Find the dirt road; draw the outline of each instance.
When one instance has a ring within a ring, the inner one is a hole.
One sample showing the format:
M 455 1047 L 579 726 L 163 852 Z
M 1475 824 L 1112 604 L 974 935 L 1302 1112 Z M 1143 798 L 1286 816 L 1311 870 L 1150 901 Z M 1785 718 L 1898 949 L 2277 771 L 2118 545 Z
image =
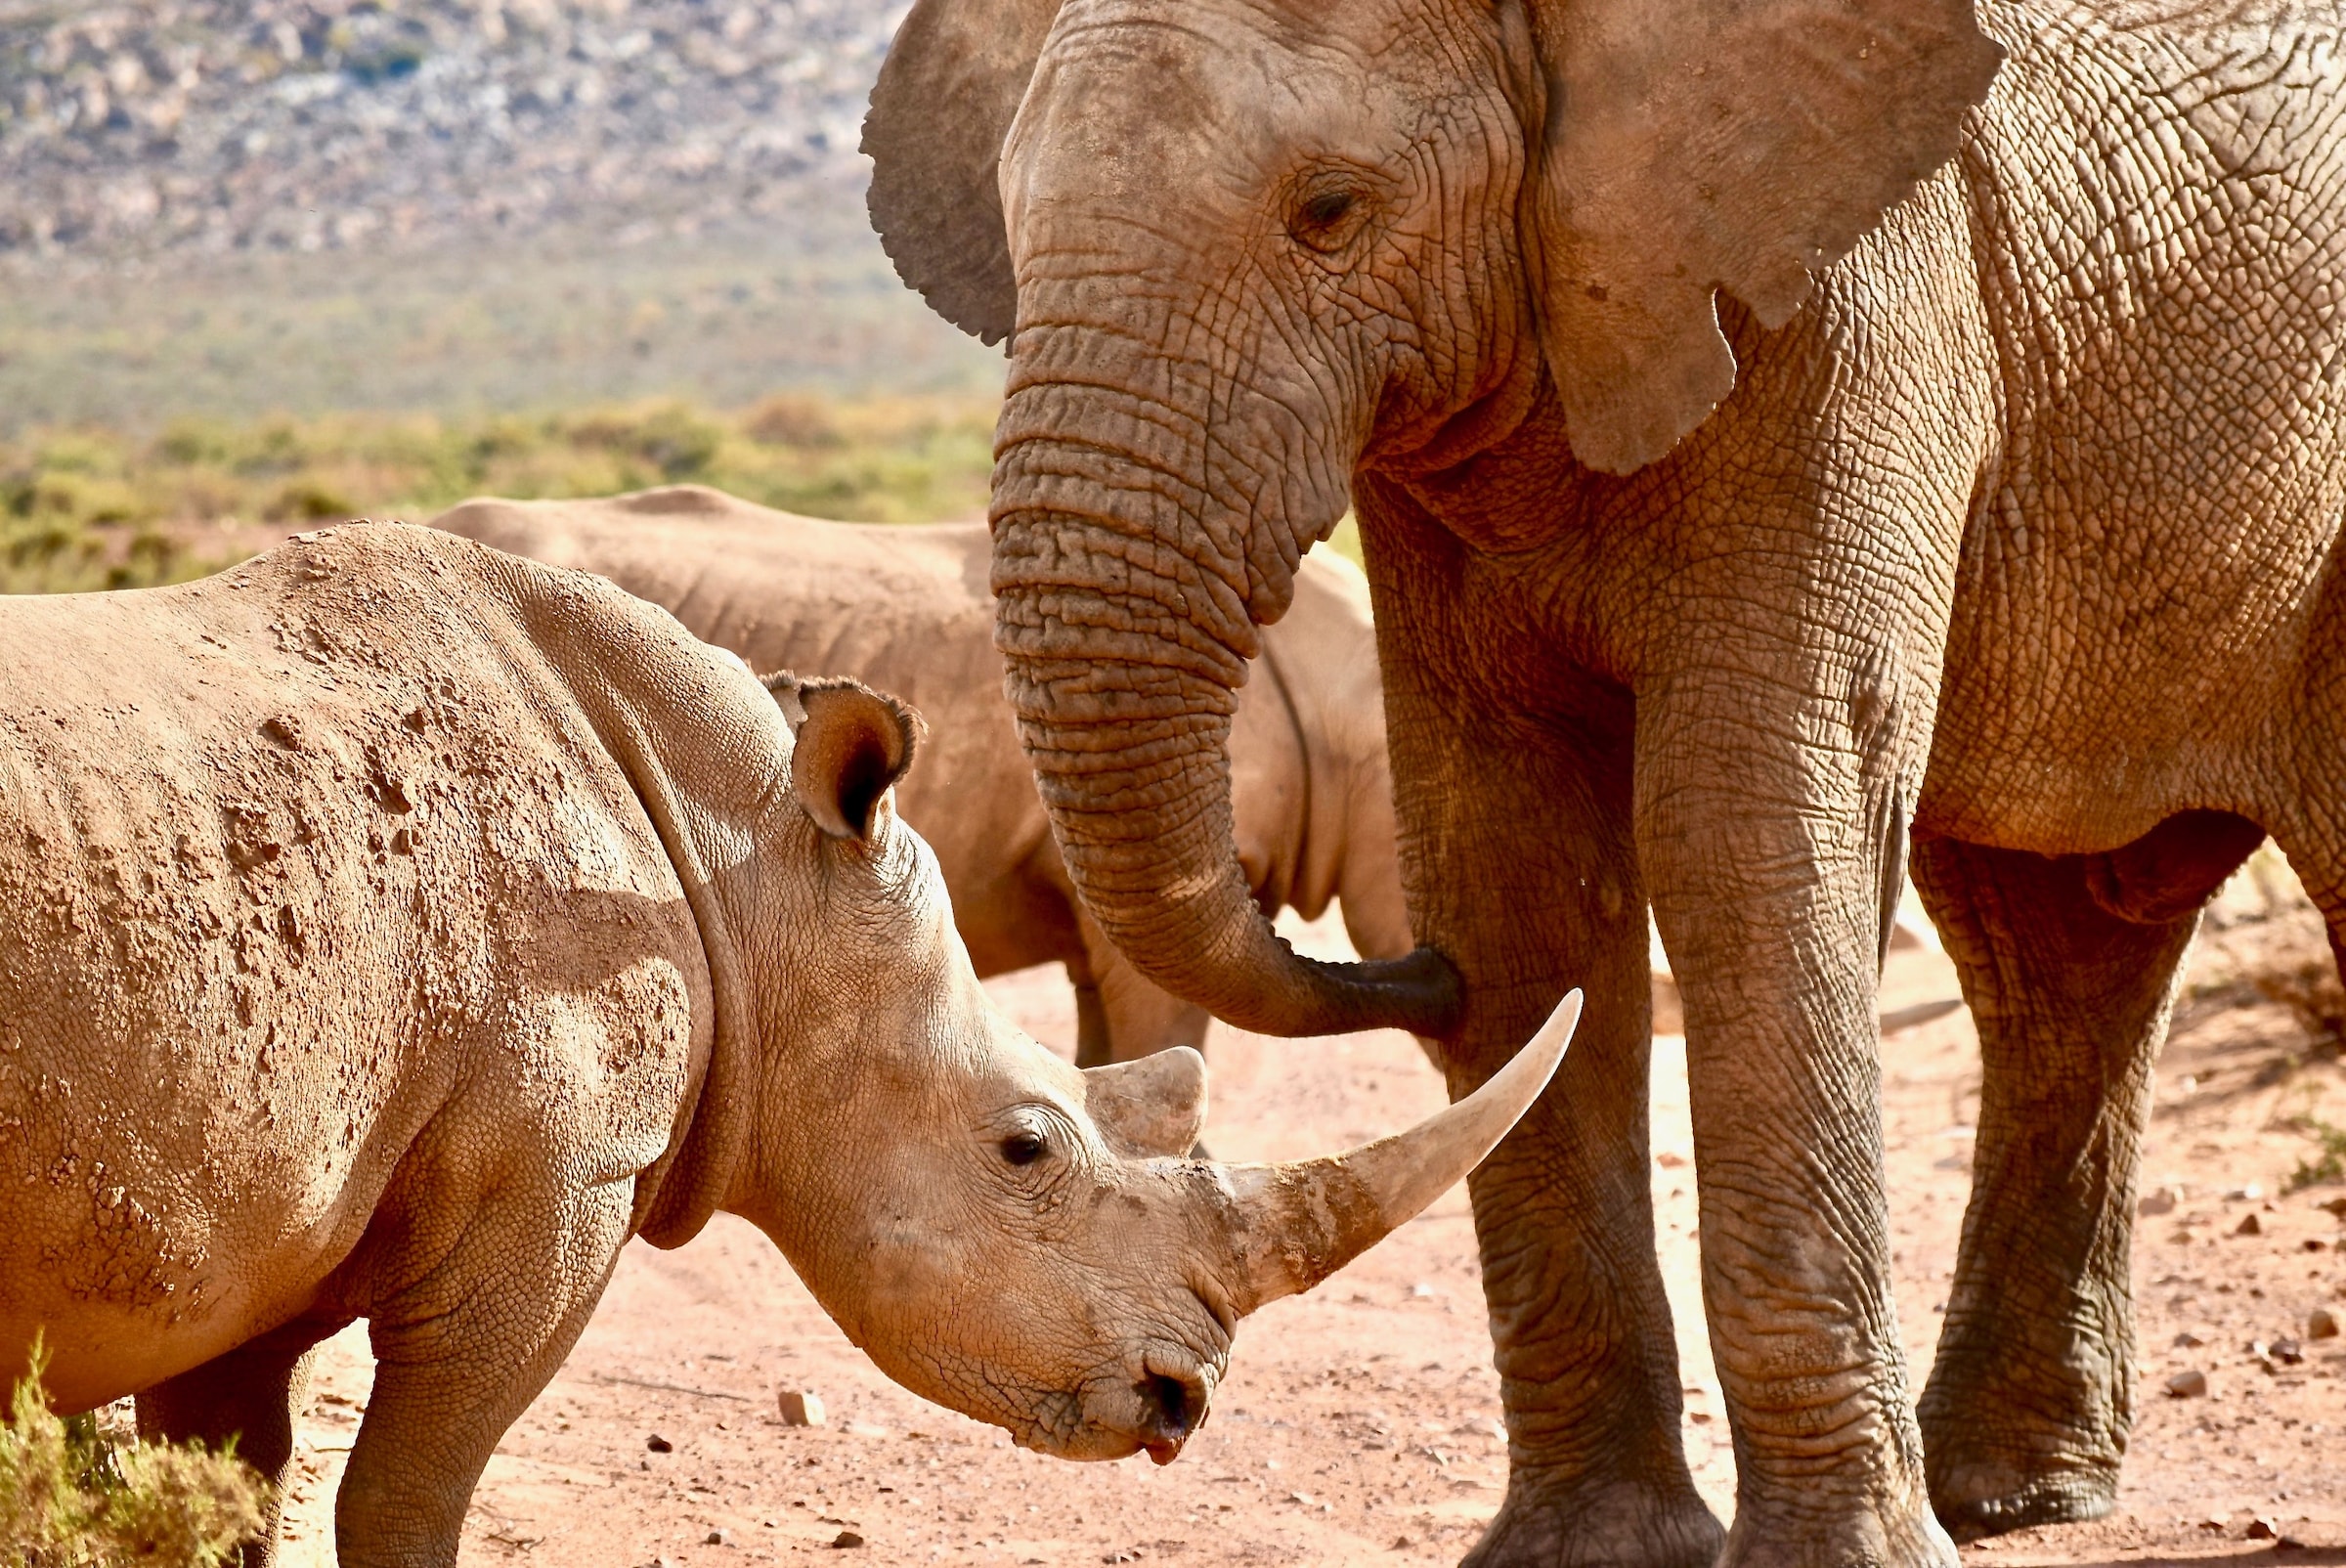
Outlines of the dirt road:
M 594 1322 L 558 1377 L 509 1434 L 479 1490 L 463 1540 L 466 1568 L 705 1567 L 804 1557 L 877 1564 L 1356 1564 L 1455 1562 L 1499 1504 L 1507 1465 L 1463 1189 L 1310 1296 L 1278 1304 L 1246 1323 L 1211 1422 L 1175 1466 L 1065 1464 L 1013 1449 L 1005 1435 L 935 1409 L 887 1383 L 822 1315 L 764 1238 L 728 1219 L 674 1254 L 631 1245 Z M 2346 1319 L 2346 1225 L 2313 1203 L 2346 1194 L 2338 1182 L 2281 1195 L 2323 1123 L 2346 1124 L 2346 1079 L 2334 1048 L 2310 1043 L 2300 1006 L 2258 993 L 2240 977 L 2280 952 L 2324 956 L 2302 917 L 2268 918 L 2252 888 L 2202 948 L 2176 1039 L 2160 1067 L 2160 1099 L 2144 1185 L 2175 1205 L 2141 1222 L 2137 1254 L 2144 1395 L 2118 1516 L 2088 1526 L 2033 1532 L 1966 1549 L 1985 1564 L 2156 1562 L 2273 1552 L 2252 1522 L 2273 1526 L 2287 1565 L 2346 1564 L 2346 1338 L 2309 1339 L 2308 1313 L 2323 1305 Z M 1935 1336 L 1964 1203 L 1978 1081 L 1977 1047 L 1944 957 L 1914 947 L 1893 954 L 1885 985 L 1885 1109 L 1899 1306 L 1918 1383 Z M 1209 1142 L 1228 1158 L 1320 1153 L 1401 1126 L 1441 1104 L 1440 1084 L 1411 1040 L 1389 1033 L 1292 1043 L 1216 1029 Z M 1687 1394 L 1685 1440 L 1699 1485 L 1723 1519 L 1732 1509 L 1734 1467 L 1700 1314 L 1683 1043 L 1665 1035 L 1656 1048 L 1653 1187 Z M 330 1563 L 330 1494 L 368 1392 L 363 1330 L 331 1342 L 305 1436 L 289 1561 Z M 1046 1042 L 1072 1040 L 1072 1009 L 1056 972 L 1031 972 L 994 986 L 1003 1004 Z M 775 1414 L 779 1389 L 812 1390 L 828 1407 L 826 1427 L 790 1428 Z M 2208 1379 L 2205 1397 L 2166 1397 L 2167 1378 L 2190 1370 Z M 1342 938 L 1317 928 L 1305 939 L 1327 951 Z

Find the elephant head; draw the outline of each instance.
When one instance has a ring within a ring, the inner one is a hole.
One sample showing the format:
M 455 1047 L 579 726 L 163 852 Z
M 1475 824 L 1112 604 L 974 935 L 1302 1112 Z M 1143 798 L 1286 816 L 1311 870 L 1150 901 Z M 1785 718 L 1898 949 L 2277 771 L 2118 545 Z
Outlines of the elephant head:
M 1455 466 L 1552 406 L 1579 463 L 1623 474 L 1662 457 L 1732 389 L 1736 366 L 1716 311 L 1723 287 L 1765 327 L 1788 320 L 1812 283 L 1953 149 L 2001 58 L 1962 0 L 916 0 L 882 74 L 866 129 L 873 218 L 902 276 L 953 322 L 1012 350 L 993 496 L 998 630 L 1012 697 L 1073 879 L 1102 927 L 1153 980 L 1250 1028 L 1297 1034 L 1385 1023 L 1441 1034 L 1457 1013 L 1455 974 L 1429 951 L 1385 964 L 1319 966 L 1284 949 L 1253 904 L 1232 847 L 1225 749 L 1234 700 L 1264 626 L 1283 613 L 1300 554 L 1340 520 L 1356 469 L 1428 473 Z

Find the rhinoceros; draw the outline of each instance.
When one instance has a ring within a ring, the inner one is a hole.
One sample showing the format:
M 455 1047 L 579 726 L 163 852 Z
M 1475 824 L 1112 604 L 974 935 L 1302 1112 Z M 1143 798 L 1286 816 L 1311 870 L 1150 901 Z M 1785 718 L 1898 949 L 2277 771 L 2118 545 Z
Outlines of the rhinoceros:
M 761 1227 L 849 1336 L 905 1386 L 1066 1458 L 1174 1457 L 1207 1412 L 1240 1316 L 1324 1278 L 1479 1163 L 1553 1072 L 1575 1009 L 1475 1093 L 1412 1130 L 1335 1158 L 1264 1167 L 1183 1159 L 1202 1113 L 1203 1061 L 1184 1049 L 1086 1073 L 1052 1057 L 992 1009 L 956 936 L 934 858 L 891 805 L 920 734 L 909 710 L 851 681 L 788 679 L 769 692 L 743 665 L 610 585 L 420 528 L 366 526 L 308 535 L 216 578 L 158 590 L 0 602 L 0 1383 L 22 1374 L 39 1340 L 54 1399 L 76 1410 L 135 1392 L 146 1431 L 241 1440 L 243 1456 L 282 1479 L 313 1345 L 350 1321 L 368 1319 L 377 1378 L 336 1504 L 343 1565 L 450 1565 L 469 1495 L 495 1444 L 565 1356 L 630 1236 L 677 1246 L 720 1207 Z
M 608 499 L 528 501 L 476 498 L 441 515 L 433 526 L 557 565 L 591 570 L 673 611 L 695 635 L 738 653 L 758 669 L 813 669 L 855 676 L 903 696 L 936 723 L 939 736 L 920 774 L 900 791 L 900 809 L 937 853 L 964 940 L 981 977 L 1050 962 L 1064 962 L 1076 993 L 1079 1066 L 1124 1061 L 1176 1044 L 1202 1047 L 1211 1016 L 1144 980 L 1084 913 L 1061 859 L 1003 685 L 988 581 L 990 535 L 983 521 L 910 527 L 834 523 L 773 510 L 702 486 L 677 486 Z M 1366 577 L 1342 558 L 1321 551 L 1298 567 L 1292 604 L 1278 625 L 1263 630 L 1256 678 L 1240 696 L 1229 747 L 1237 845 L 1258 903 L 1317 918 L 1335 898 L 1354 945 L 1364 958 L 1399 958 L 1413 946 L 1400 877 L 1376 650 Z

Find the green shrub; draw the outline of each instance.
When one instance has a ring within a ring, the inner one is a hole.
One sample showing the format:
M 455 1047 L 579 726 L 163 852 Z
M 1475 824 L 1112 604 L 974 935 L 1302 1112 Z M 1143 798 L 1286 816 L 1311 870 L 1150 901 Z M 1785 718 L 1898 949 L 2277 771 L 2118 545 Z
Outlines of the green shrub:
M 356 515 L 358 508 L 328 486 L 315 479 L 303 479 L 283 486 L 264 509 L 263 518 L 270 522 L 312 522 L 345 519 Z
M 2299 1159 L 2283 1189 L 2289 1193 L 2324 1183 L 2346 1182 L 2346 1130 L 2314 1118 L 2308 1118 L 2306 1130 L 2316 1143 L 2319 1152 L 2313 1159 Z
M 14 1389 L 9 1423 L 0 1427 L 0 1562 L 12 1568 L 217 1568 L 265 1525 L 267 1485 L 228 1448 L 215 1453 L 201 1444 L 119 1443 L 105 1433 L 94 1416 L 61 1418 L 49 1410 L 40 1388 L 37 1369 Z

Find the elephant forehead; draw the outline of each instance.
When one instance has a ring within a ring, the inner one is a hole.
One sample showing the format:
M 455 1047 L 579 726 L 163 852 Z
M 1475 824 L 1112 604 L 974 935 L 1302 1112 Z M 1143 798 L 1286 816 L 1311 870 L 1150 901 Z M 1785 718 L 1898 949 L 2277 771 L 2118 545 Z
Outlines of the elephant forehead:
M 1276 150 L 1292 143 L 1343 143 L 1415 111 L 1409 60 L 1428 53 L 1428 29 L 1403 27 L 1399 9 L 1386 5 L 1347 7 L 1309 15 L 1255 0 L 1216 0 L 1185 5 L 1159 0 L 1069 0 L 1044 51 L 1025 115 L 1047 115 L 1054 143 L 1064 136 L 1112 163 L 1139 147 L 1152 153 L 1149 178 L 1162 178 L 1155 159 L 1184 151 L 1201 164 L 1223 169 L 1246 152 L 1263 150 L 1266 129 Z

